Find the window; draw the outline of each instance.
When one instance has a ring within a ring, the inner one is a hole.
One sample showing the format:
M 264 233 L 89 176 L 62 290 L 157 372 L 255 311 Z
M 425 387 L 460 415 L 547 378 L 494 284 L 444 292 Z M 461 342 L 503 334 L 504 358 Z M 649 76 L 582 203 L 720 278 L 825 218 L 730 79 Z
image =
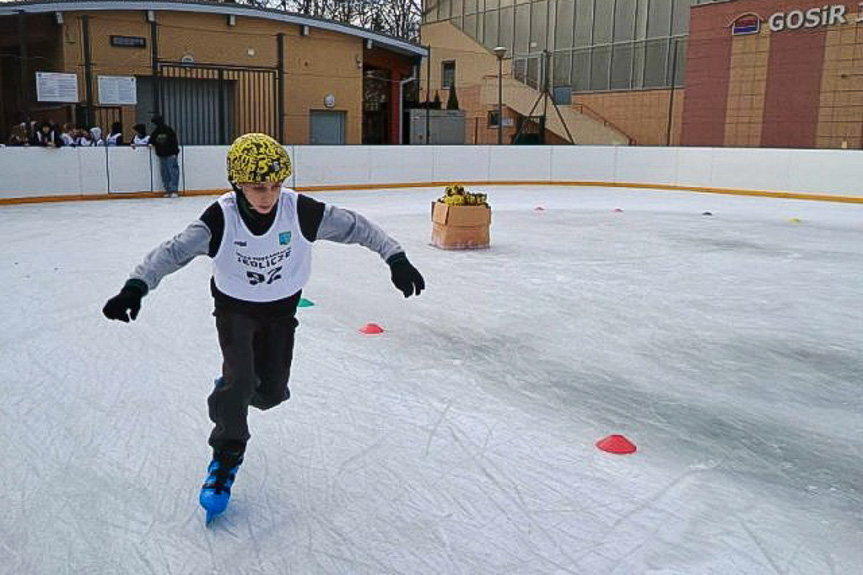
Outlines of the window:
M 441 87 L 444 89 L 449 89 L 454 85 L 455 81 L 455 69 L 456 65 L 455 61 L 443 61 L 442 64 L 442 76 Z
M 677 35 L 688 34 L 691 2 L 689 0 L 673 0 L 672 29 L 672 34 Z
M 545 0 L 531 4 L 531 35 L 529 47 L 530 52 L 546 50 L 547 21 L 547 5 Z
M 676 86 L 680 87 L 684 86 L 685 80 L 686 48 L 687 39 L 672 39 L 672 44 L 676 52 L 676 56 L 675 67 L 673 71 L 674 76 L 673 81 Z
M 530 5 L 523 4 L 516 6 L 515 21 L 515 27 L 514 50 L 515 54 L 521 55 L 526 54 L 529 50 L 530 22 Z
M 637 9 L 635 16 L 635 40 L 644 40 L 647 35 L 647 26 L 648 6 L 649 0 L 638 0 Z
M 472 14 L 464 17 L 464 31 L 471 37 L 475 39 L 477 38 L 477 32 L 476 28 L 477 22 L 477 18 L 476 14 Z
M 611 51 L 611 46 L 601 46 L 592 48 L 591 57 L 590 90 L 597 91 L 608 90 L 610 77 Z
M 592 42 L 593 18 L 593 0 L 577 0 L 576 6 L 575 25 L 575 33 L 574 46 L 590 46 Z
M 570 73 L 571 63 L 571 53 L 568 51 L 559 51 L 553 53 L 553 62 L 552 66 L 553 70 L 553 75 L 552 82 L 554 87 L 571 85 Z
M 629 89 L 632 75 L 632 44 L 619 44 L 613 46 L 612 55 L 611 84 L 611 89 Z
M 463 17 L 463 0 L 451 0 L 452 10 L 452 17 Z
M 450 0 L 438 0 L 439 4 L 438 20 L 448 20 L 451 16 L 451 4 Z
M 541 89 L 543 86 L 543 78 L 541 72 L 541 57 L 532 56 L 527 58 L 526 84 L 536 89 Z
M 574 91 L 585 91 L 589 90 L 590 60 L 590 53 L 588 48 L 584 50 L 574 51 L 572 57 L 572 83 Z
M 640 89 L 644 87 L 644 71 L 645 49 L 645 42 L 640 42 L 633 45 L 632 87 L 634 89 Z
M 647 38 L 658 38 L 670 36 L 671 22 L 671 0 L 651 0 L 649 6 L 647 28 Z
M 499 115 L 497 110 L 493 110 L 488 112 L 487 117 L 487 127 L 491 128 L 494 127 L 498 127 L 499 123 Z
M 558 0 L 557 10 L 555 38 L 555 48 L 560 49 L 566 49 L 572 47 L 574 8 L 574 0 Z
M 498 45 L 505 47 L 511 55 L 513 42 L 514 12 L 514 8 L 511 6 L 500 10 L 500 21 Z
M 498 24 L 499 14 L 497 10 L 493 10 L 491 11 L 486 11 L 484 15 L 485 27 L 484 45 L 491 50 L 498 45 Z
M 615 8 L 614 29 L 614 41 L 616 42 L 632 40 L 634 35 L 636 11 L 636 0 L 617 0 Z
M 607 0 L 598 0 L 595 5 L 594 10 L 594 15 L 593 40 L 594 44 L 602 44 L 612 42 L 612 30 L 614 22 L 614 2 Z
M 654 40 L 646 42 L 645 56 L 644 83 L 645 88 L 666 86 L 666 70 L 668 51 L 668 39 Z

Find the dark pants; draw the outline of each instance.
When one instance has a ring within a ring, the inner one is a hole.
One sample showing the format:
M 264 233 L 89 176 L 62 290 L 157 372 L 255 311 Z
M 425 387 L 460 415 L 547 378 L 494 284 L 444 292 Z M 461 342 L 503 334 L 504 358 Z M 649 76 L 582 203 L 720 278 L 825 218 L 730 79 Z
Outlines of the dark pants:
M 298 323 L 295 317 L 261 318 L 233 311 L 217 310 L 215 314 L 219 341 L 223 356 L 223 381 L 208 398 L 209 416 L 215 425 L 208 442 L 214 449 L 221 449 L 227 445 L 244 445 L 250 437 L 247 422 L 249 405 L 265 411 L 288 399 L 290 395 L 288 387 L 294 342 L 294 335 Z

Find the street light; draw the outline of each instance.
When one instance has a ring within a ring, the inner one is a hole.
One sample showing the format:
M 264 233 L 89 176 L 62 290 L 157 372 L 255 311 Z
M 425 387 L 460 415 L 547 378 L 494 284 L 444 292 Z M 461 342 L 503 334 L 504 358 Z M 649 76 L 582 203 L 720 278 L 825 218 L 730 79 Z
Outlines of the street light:
M 497 144 L 502 145 L 502 127 L 503 123 L 502 106 L 502 61 L 507 51 L 507 47 L 498 46 L 492 50 L 497 57 L 498 61 L 498 133 Z

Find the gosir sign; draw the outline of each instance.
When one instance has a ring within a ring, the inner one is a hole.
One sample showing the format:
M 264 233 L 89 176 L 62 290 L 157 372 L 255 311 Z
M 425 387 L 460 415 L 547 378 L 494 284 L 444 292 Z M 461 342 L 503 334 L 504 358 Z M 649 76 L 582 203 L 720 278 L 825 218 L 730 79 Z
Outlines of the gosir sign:
M 843 5 L 828 5 L 806 10 L 794 10 L 787 12 L 779 12 L 772 15 L 768 20 L 770 31 L 779 32 L 786 30 L 798 30 L 802 28 L 810 29 L 847 23 L 847 7 Z
M 785 12 L 777 12 L 770 16 L 767 21 L 769 28 L 772 32 L 779 32 L 790 30 L 811 29 L 846 24 L 848 20 L 848 7 L 842 3 L 803 10 L 793 10 Z M 731 25 L 733 35 L 759 34 L 760 30 L 761 19 L 757 14 L 750 13 L 739 16 Z M 860 3 L 856 23 L 863 23 L 863 3 Z

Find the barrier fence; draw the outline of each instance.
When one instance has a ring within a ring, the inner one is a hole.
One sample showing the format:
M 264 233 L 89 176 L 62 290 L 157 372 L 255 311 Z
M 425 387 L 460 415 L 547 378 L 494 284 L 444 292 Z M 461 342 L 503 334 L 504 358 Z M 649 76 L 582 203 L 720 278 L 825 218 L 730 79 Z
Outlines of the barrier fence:
M 371 146 L 286 146 L 295 170 L 288 184 L 304 190 L 415 186 L 457 182 L 465 183 L 603 185 L 682 189 L 722 192 L 767 192 L 771 195 L 791 194 L 839 197 L 851 201 L 863 201 L 863 152 L 851 150 L 827 150 L 558 146 L 417 146 L 393 147 Z M 7 203 L 37 198 L 71 199 L 93 197 L 109 197 L 163 191 L 158 162 L 152 151 L 145 148 L 103 147 L 46 149 L 0 147 L 0 202 Z M 228 189 L 225 173 L 226 146 L 183 146 L 179 157 L 181 193 L 214 193 Z

